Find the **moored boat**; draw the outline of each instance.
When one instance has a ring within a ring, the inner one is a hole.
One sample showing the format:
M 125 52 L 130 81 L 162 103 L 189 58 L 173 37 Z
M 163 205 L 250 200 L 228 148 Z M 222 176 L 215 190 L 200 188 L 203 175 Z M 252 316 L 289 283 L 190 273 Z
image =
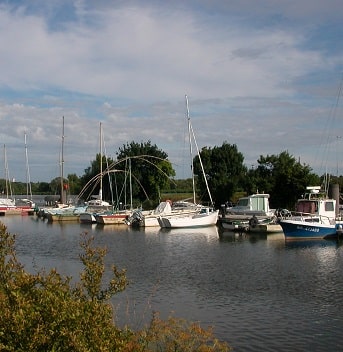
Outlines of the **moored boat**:
M 59 221 L 59 222 L 64 221 L 79 221 L 80 214 L 84 212 L 85 212 L 86 208 L 85 206 L 80 206 L 74 207 L 76 206 L 70 206 L 72 207 L 58 209 L 58 207 L 55 211 L 51 210 L 47 213 L 47 218 L 48 222 L 52 222 Z
M 267 230 L 266 224 L 276 224 L 275 210 L 270 209 L 269 202 L 270 194 L 256 193 L 240 198 L 235 206 L 225 209 L 224 213 L 220 218 L 220 223 L 224 229 L 246 232 L 246 231 L 259 232 L 264 232 L 263 229 Z
M 105 225 L 109 224 L 116 225 L 126 224 L 128 217 L 132 215 L 132 211 L 126 210 L 119 210 L 121 211 L 117 211 L 111 212 L 113 211 L 97 214 L 95 215 L 96 223 L 98 224 Z
M 203 178 L 206 185 L 207 192 L 209 197 L 211 206 L 204 206 L 200 205 L 196 212 L 189 214 L 178 214 L 180 213 L 165 215 L 158 217 L 158 222 L 161 228 L 180 228 L 197 227 L 212 226 L 217 224 L 218 218 L 219 210 L 215 210 L 213 206 L 213 202 L 206 175 L 201 158 L 201 155 L 199 151 L 194 132 L 192 126 L 189 114 L 188 98 L 186 94 L 185 98 L 186 100 L 186 114 L 188 125 L 189 142 L 190 146 L 192 165 L 191 169 L 192 173 L 193 193 L 193 203 L 196 204 L 195 189 L 195 183 L 192 153 L 192 144 L 194 143 L 197 151 L 197 155 L 199 159 L 200 164 Z
M 213 226 L 217 224 L 219 210 L 216 210 L 210 207 L 202 207 L 201 211 L 191 214 L 173 214 L 159 217 L 158 221 L 161 228 L 191 228 L 209 226 Z
M 198 213 L 202 206 L 191 202 L 185 201 L 180 201 L 172 202 L 169 200 L 166 201 L 162 202 L 153 210 L 149 211 L 144 211 L 139 209 L 134 211 L 127 221 L 128 225 L 139 227 L 159 227 L 160 225 L 158 221 L 158 218 L 169 215 L 184 215 L 182 216 Z
M 297 201 L 295 209 L 291 216 L 280 220 L 280 224 L 283 230 L 284 234 L 286 240 L 321 239 L 333 237 L 336 237 L 341 228 L 341 224 L 336 221 L 336 200 L 328 197 L 326 192 L 321 191 L 321 187 L 313 186 L 307 188 L 307 193 Z

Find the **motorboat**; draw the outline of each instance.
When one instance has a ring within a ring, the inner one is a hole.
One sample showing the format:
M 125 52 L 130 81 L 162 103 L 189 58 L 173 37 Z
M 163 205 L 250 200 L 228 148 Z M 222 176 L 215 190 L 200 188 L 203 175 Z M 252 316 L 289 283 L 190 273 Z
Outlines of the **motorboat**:
M 290 217 L 282 218 L 280 220 L 280 224 L 283 230 L 284 234 L 286 240 L 323 239 L 337 236 L 337 233 L 342 230 L 342 225 L 336 219 L 336 200 L 328 197 L 326 192 L 322 191 L 320 186 L 311 186 L 306 188 L 307 191 L 302 198 L 297 200 L 294 212 L 292 212 Z

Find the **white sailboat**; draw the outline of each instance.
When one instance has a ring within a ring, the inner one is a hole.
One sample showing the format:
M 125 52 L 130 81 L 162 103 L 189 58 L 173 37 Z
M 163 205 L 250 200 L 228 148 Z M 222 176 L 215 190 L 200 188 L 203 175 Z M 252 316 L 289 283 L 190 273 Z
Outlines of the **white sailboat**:
M 129 157 L 127 160 L 129 165 L 128 166 L 129 185 L 130 189 L 129 188 L 130 200 L 130 208 L 126 210 L 126 190 L 125 192 L 125 196 L 124 209 L 119 204 L 117 210 L 113 207 L 112 211 L 106 211 L 95 216 L 96 223 L 102 225 L 127 225 L 127 221 L 131 216 L 133 212 L 132 184 L 131 169 L 131 160 Z M 124 184 L 125 189 L 126 187 L 126 182 L 127 172 L 126 174 Z
M 185 96 L 186 102 L 186 114 L 188 125 L 188 129 L 190 150 L 190 154 L 192 162 L 192 166 L 193 198 L 193 202 L 196 203 L 195 188 L 195 183 L 193 167 L 192 144 L 193 146 L 192 140 L 196 148 L 204 179 L 210 199 L 212 206 L 200 206 L 198 211 L 194 213 L 188 214 L 177 214 L 163 215 L 158 218 L 158 221 L 161 228 L 181 228 L 196 227 L 211 226 L 216 225 L 218 220 L 218 216 L 219 210 L 215 210 L 213 207 L 213 202 L 211 194 L 205 174 L 199 150 L 191 123 L 189 111 L 188 99 L 187 95 Z
M 60 200 L 55 202 L 53 207 L 42 208 L 37 211 L 37 215 L 43 218 L 47 218 L 49 222 L 53 222 L 57 220 L 60 221 L 70 221 L 75 210 L 75 206 L 70 203 L 72 202 L 67 202 L 67 193 L 68 185 L 64 183 L 64 142 L 65 138 L 64 131 L 64 115 L 62 118 L 62 131 L 61 144 L 60 167 Z
M 107 210 L 111 207 L 109 202 L 103 200 L 103 164 L 102 166 L 103 150 L 102 124 L 100 121 L 100 133 L 99 131 L 100 139 L 100 175 L 99 173 L 100 180 L 99 195 L 93 195 L 90 200 L 86 204 L 87 206 L 86 211 L 81 213 L 79 219 L 81 223 L 96 223 L 96 215 Z
M 33 211 L 35 207 L 35 203 L 33 202 L 32 193 L 29 164 L 28 154 L 27 141 L 27 135 L 25 131 L 24 136 L 25 156 L 26 176 L 26 198 L 17 199 L 16 201 L 16 205 L 26 210 L 27 210 L 28 214 L 33 214 Z
M 10 214 L 14 214 L 19 213 L 14 200 L 13 197 L 11 183 L 9 173 L 7 157 L 6 146 L 4 143 L 4 155 L 5 177 L 5 189 L 3 190 L 3 194 L 1 198 L 0 199 L 0 215 Z

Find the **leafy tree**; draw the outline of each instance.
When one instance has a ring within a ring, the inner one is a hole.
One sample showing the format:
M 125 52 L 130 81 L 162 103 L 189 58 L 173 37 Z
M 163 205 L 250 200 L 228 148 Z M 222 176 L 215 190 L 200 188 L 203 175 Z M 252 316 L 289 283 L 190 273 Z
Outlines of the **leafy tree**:
M 57 177 L 52 180 L 51 179 L 50 186 L 50 192 L 53 194 L 60 194 L 61 192 L 61 178 L 59 177 Z M 64 178 L 63 180 L 63 184 L 68 184 L 68 180 Z
M 124 171 L 123 173 L 118 175 L 117 177 L 122 179 L 123 183 L 126 175 L 130 166 L 133 179 L 132 187 L 133 193 L 133 197 L 143 202 L 147 197 L 155 201 L 159 201 L 161 189 L 165 189 L 169 184 L 169 177 L 174 176 L 175 172 L 172 167 L 171 163 L 167 160 L 168 154 L 161 150 L 149 140 L 150 141 L 138 143 L 133 141 L 122 146 L 117 153 L 117 162 L 113 165 L 115 169 Z
M 246 168 L 243 164 L 244 159 L 243 154 L 239 152 L 236 145 L 231 145 L 224 141 L 221 147 L 216 146 L 212 148 L 205 147 L 200 151 L 200 155 L 203 165 L 209 187 L 214 201 L 217 206 L 230 199 L 239 186 L 241 180 L 246 172 Z M 200 192 L 202 200 L 209 201 L 209 198 L 205 182 L 201 168 L 199 157 L 197 155 L 194 159 L 194 172 L 197 176 L 197 186 Z
M 112 187 L 110 174 L 108 172 L 104 172 L 108 167 L 114 163 L 113 159 L 105 156 L 101 156 L 99 152 L 96 156 L 95 160 L 91 161 L 91 165 L 84 170 L 85 174 L 81 177 L 80 182 L 80 187 L 82 188 L 78 194 L 81 192 L 86 201 L 92 194 L 99 194 L 100 188 L 100 172 L 102 167 L 103 175 L 102 179 L 103 183 L 103 199 L 108 201 L 112 201 L 113 196 L 111 191 Z
M 67 178 L 68 180 L 69 189 L 69 193 L 75 195 L 80 193 L 82 187 L 81 186 L 81 180 L 75 173 L 73 174 L 68 174 Z
M 186 193 L 191 193 L 193 192 L 192 185 L 192 179 L 190 178 L 186 179 L 173 179 L 170 183 L 169 188 L 166 190 L 172 191 Z
M 270 202 L 272 207 L 278 208 L 280 207 L 293 208 L 296 201 L 304 192 L 307 186 L 312 185 L 321 185 L 320 178 L 312 172 L 311 168 L 305 164 L 301 164 L 294 156 L 290 155 L 286 150 L 277 155 L 260 156 L 257 169 L 251 173 L 255 175 L 255 182 L 256 190 L 271 194 Z
M 45 182 L 40 182 L 36 183 L 33 183 L 32 185 L 32 189 L 33 193 L 38 194 L 45 194 L 51 191 L 49 183 Z
M 227 344 L 219 341 L 214 337 L 211 329 L 205 330 L 197 324 L 171 318 L 164 322 L 155 314 L 149 326 L 135 333 L 127 327 L 121 329 L 114 324 L 114 311 L 109 299 L 115 294 L 124 290 L 127 284 L 125 271 L 112 266 L 112 277 L 105 286 L 103 279 L 105 270 L 104 259 L 107 249 L 92 247 L 93 239 L 83 233 L 81 244 L 83 251 L 80 257 L 83 264 L 79 282 L 72 284 L 72 277 L 62 277 L 54 268 L 50 272 L 40 271 L 33 274 L 26 272 L 16 257 L 14 236 L 8 233 L 6 227 L 0 222 L 0 351 L 74 351 L 85 352 L 89 351 L 140 352 L 182 351 L 225 352 L 231 350 Z
M 84 266 L 80 282 L 72 286 L 70 277 L 63 277 L 54 269 L 49 272 L 41 271 L 32 275 L 25 271 L 23 266 L 17 260 L 14 248 L 14 237 L 7 233 L 6 228 L 2 225 L 0 229 L 0 308 L 1 312 L 0 327 L 0 350 L 6 351 L 119 351 L 130 335 L 129 331 L 121 330 L 113 324 L 113 312 L 112 307 L 107 301 L 112 295 L 123 290 L 127 284 L 125 271 L 119 271 L 114 265 L 112 269 L 113 276 L 106 288 L 102 288 L 102 280 L 104 272 L 104 261 L 105 249 L 91 247 L 92 239 L 85 236 L 82 246 L 85 251 L 80 257 Z

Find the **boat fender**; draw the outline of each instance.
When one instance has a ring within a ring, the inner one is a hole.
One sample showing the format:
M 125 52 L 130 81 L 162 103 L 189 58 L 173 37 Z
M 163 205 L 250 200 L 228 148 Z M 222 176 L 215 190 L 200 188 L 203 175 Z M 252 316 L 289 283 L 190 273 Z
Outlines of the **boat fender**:
M 256 216 L 253 216 L 249 221 L 249 226 L 253 228 L 255 228 L 258 224 L 258 220 Z

